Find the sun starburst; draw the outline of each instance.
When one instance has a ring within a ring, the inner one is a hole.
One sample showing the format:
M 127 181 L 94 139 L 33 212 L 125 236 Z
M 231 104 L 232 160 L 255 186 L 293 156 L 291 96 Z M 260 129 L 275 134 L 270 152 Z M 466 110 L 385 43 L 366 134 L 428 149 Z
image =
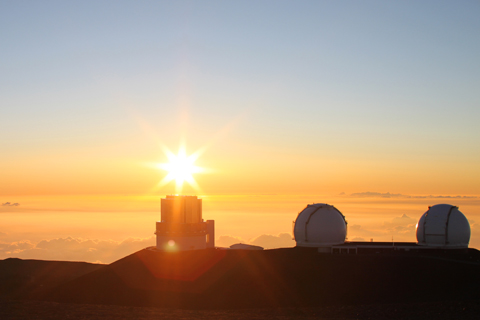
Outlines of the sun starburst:
M 181 146 L 177 155 L 176 155 L 167 149 L 164 150 L 169 161 L 168 163 L 162 163 L 158 164 L 158 168 L 166 171 L 167 175 L 160 181 L 159 185 L 163 186 L 174 180 L 176 185 L 176 193 L 180 192 L 185 182 L 186 182 L 198 191 L 199 187 L 192 174 L 204 172 L 204 169 L 195 165 L 195 162 L 198 158 L 200 154 L 197 152 L 190 155 L 187 155 L 185 147 Z

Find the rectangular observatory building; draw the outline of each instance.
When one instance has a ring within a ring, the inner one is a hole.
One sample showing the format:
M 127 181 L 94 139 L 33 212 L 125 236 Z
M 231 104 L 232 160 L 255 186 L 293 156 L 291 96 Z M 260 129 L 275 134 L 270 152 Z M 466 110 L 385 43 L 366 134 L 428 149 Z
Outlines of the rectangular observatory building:
M 190 196 L 170 195 L 161 200 L 161 221 L 156 223 L 156 246 L 158 250 L 178 251 L 210 248 L 214 248 L 214 221 L 210 220 L 204 221 L 202 217 L 202 200 L 197 198 L 197 196 Z

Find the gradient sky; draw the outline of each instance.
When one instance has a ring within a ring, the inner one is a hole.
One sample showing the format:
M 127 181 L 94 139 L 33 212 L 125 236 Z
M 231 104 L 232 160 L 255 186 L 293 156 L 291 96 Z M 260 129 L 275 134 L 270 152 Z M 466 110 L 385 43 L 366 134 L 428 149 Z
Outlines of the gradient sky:
M 19 202 L 19 206 L 1 206 L 0 239 L 4 245 L 30 240 L 34 246 L 43 239 L 87 238 L 123 240 L 129 237 L 150 238 L 158 212 L 158 197 L 175 192 L 174 184 L 156 187 L 165 174 L 151 165 L 167 160 L 162 147 L 176 152 L 183 142 L 188 152 L 203 151 L 196 164 L 210 170 L 196 176 L 200 190 L 185 188 L 184 193 L 204 195 L 204 217 L 210 213 L 217 221 L 217 233 L 249 240 L 261 235 L 291 232 L 291 222 L 306 203 L 330 201 L 349 217 L 377 230 L 405 214 L 416 221 L 429 205 L 445 202 L 458 205 L 472 223 L 472 245 L 480 247 L 480 183 L 480 36 L 480 2 L 474 1 L 44 1 L 0 1 L 0 202 Z M 368 240 L 379 232 L 358 232 L 358 236 Z M 99 219 L 95 227 L 88 228 L 92 217 Z M 86 228 L 73 229 L 71 221 Z M 386 231 L 378 239 L 392 238 Z M 119 223 L 111 224 L 116 212 Z M 385 198 L 387 191 L 398 196 Z M 82 212 L 82 218 L 71 212 Z

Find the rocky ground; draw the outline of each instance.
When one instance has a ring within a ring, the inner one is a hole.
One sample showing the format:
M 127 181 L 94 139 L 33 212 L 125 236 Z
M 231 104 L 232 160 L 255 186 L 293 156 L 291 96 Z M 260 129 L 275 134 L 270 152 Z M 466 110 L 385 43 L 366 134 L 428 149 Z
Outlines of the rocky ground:
M 270 308 L 223 310 L 193 310 L 144 307 L 133 307 L 109 305 L 74 304 L 37 301 L 0 300 L 0 319 L 69 319 L 73 320 L 82 319 L 101 319 L 105 320 L 112 319 L 134 319 L 193 320 L 204 319 L 229 320 L 246 319 L 261 320 L 266 319 L 270 320 L 281 319 L 335 319 L 339 320 L 356 319 L 434 319 L 438 320 L 449 319 L 476 320 L 480 318 L 480 301 L 466 301 L 462 302 L 454 301 L 426 303 L 395 304 L 375 305 L 334 306 L 310 308 Z

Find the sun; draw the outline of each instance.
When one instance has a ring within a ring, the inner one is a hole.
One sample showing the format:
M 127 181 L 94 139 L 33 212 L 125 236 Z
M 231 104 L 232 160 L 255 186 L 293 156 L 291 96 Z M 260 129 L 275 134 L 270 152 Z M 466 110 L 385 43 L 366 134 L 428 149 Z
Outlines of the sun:
M 186 182 L 190 185 L 196 189 L 199 189 L 198 185 L 192 174 L 204 172 L 203 168 L 196 166 L 195 163 L 199 156 L 199 152 L 187 155 L 185 147 L 180 147 L 179 151 L 177 155 L 173 154 L 170 150 L 166 149 L 165 148 L 165 152 L 169 161 L 168 163 L 162 163 L 158 164 L 158 168 L 165 170 L 167 174 L 160 183 L 160 186 L 163 186 L 174 180 L 176 185 L 176 189 L 177 193 L 180 192 L 185 182 Z

